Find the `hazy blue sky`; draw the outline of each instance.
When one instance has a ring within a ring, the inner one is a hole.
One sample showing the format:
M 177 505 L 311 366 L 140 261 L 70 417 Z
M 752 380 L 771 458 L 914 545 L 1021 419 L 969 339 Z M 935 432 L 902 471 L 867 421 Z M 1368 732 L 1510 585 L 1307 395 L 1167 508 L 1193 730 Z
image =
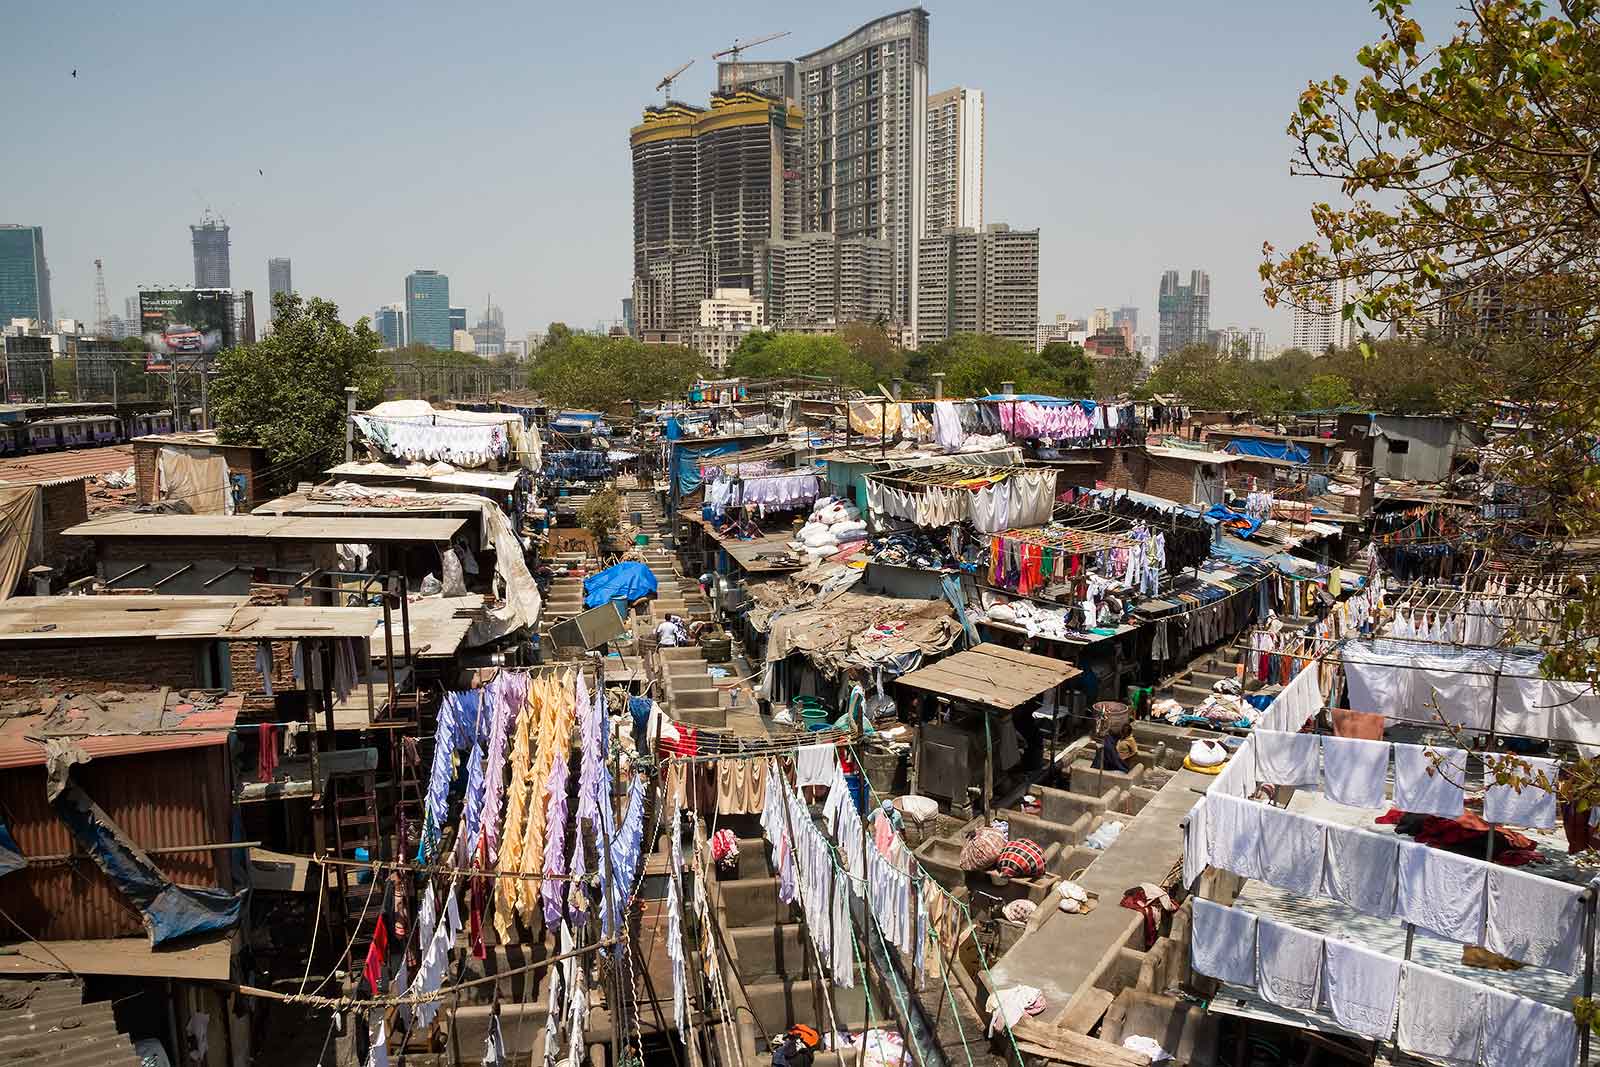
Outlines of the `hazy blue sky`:
M 290 256 L 297 290 L 334 299 L 350 319 L 403 296 L 404 274 L 421 265 L 450 275 L 452 302 L 479 312 L 487 291 L 503 306 L 512 337 L 558 318 L 578 326 L 615 318 L 630 284 L 631 182 L 627 135 L 662 74 L 694 57 L 674 96 L 702 103 L 715 78 L 709 55 L 739 37 L 789 29 L 793 36 L 750 54 L 781 59 L 814 49 L 893 9 L 834 2 L 717 4 L 601 3 L 449 5 L 398 0 L 358 12 L 297 0 L 268 4 L 63 2 L 12 11 L 2 93 L 14 149 L 0 179 L 0 221 L 44 225 L 57 314 L 93 317 L 93 258 L 104 257 L 114 314 L 139 283 L 193 282 L 188 227 L 209 204 L 231 223 L 234 285 L 253 288 L 264 314 L 267 258 Z M 1355 69 L 1353 52 L 1377 33 L 1365 3 L 1034 2 L 930 5 L 931 89 L 963 84 L 986 91 L 988 220 L 1042 229 L 1041 317 L 1131 302 L 1141 308 L 1141 332 L 1153 332 L 1157 280 L 1165 267 L 1211 271 L 1214 325 L 1265 325 L 1273 342 L 1287 342 L 1287 315 L 1264 308 L 1256 272 L 1262 240 L 1286 245 L 1309 237 L 1308 204 L 1333 192 L 1287 174 L 1286 119 L 1307 79 Z M 1444 31 L 1451 9 L 1435 2 L 1423 22 L 1431 38 Z

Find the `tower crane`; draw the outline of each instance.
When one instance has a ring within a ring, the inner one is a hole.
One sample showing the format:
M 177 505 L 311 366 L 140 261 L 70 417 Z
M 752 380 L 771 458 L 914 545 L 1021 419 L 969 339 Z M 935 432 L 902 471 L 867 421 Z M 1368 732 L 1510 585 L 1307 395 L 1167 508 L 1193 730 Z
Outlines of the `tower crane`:
M 664 102 L 670 102 L 671 87 L 675 80 L 687 70 L 696 60 L 691 59 L 672 72 L 666 75 L 660 80 L 655 88 L 664 92 Z
M 714 54 L 710 58 L 717 61 L 727 56 L 733 62 L 737 63 L 742 52 L 752 47 L 770 42 L 790 35 L 790 31 L 782 31 L 765 35 L 743 42 L 736 39 L 733 45 L 729 48 Z

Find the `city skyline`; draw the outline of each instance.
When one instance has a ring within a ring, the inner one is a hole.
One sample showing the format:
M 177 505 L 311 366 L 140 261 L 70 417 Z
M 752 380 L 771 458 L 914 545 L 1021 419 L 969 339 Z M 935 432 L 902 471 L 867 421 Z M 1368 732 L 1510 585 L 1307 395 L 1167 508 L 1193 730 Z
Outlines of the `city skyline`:
M 292 2 L 272 12 L 212 11 L 191 21 L 195 49 L 225 51 L 236 60 L 207 104 L 237 120 L 215 128 L 200 159 L 182 163 L 140 151 L 149 114 L 192 102 L 192 77 L 137 62 L 160 39 L 157 27 L 128 10 L 36 8 L 25 19 L 31 37 L 73 40 L 81 77 L 71 80 L 49 49 L 25 50 L 12 58 L 14 104 L 36 127 L 72 129 L 56 150 L 57 167 L 27 170 L 10 185 L 5 221 L 47 229 L 57 317 L 93 318 L 94 258 L 104 257 L 111 296 L 192 276 L 191 248 L 177 237 L 210 205 L 231 224 L 236 287 L 268 292 L 264 262 L 293 237 L 299 292 L 335 300 L 350 320 L 397 298 L 394 282 L 419 262 L 434 264 L 469 292 L 494 290 L 514 336 L 559 318 L 578 325 L 617 319 L 631 237 L 627 149 L 617 136 L 650 98 L 655 79 L 691 57 L 700 60 L 680 80 L 673 95 L 703 101 L 716 80 L 710 52 L 764 29 L 789 29 L 791 37 L 751 52 L 747 61 L 789 61 L 895 9 L 817 3 L 803 10 L 756 5 L 732 28 L 721 13 L 674 13 L 625 3 L 616 14 L 650 31 L 622 39 L 583 12 L 509 11 L 499 14 L 487 60 L 440 56 L 422 22 L 399 16 L 375 32 L 361 15 Z M 1234 5 L 1197 24 L 1160 7 L 1064 13 L 1040 4 L 1018 4 L 997 19 L 993 10 L 934 12 L 930 17 L 929 86 L 973 85 L 986 92 L 986 218 L 1025 219 L 1043 231 L 1040 305 L 1047 309 L 1125 303 L 1152 310 L 1160 271 L 1172 263 L 1204 264 L 1213 278 L 1214 321 L 1259 322 L 1279 344 L 1289 339 L 1289 314 L 1264 309 L 1255 272 L 1262 241 L 1289 246 L 1309 236 L 1308 204 L 1326 193 L 1316 183 L 1289 179 L 1283 126 L 1306 79 L 1355 70 L 1354 51 L 1376 33 L 1362 4 L 1315 14 L 1256 4 Z M 413 98 L 407 139 L 383 136 L 390 102 L 364 71 L 427 53 L 429 91 Z M 415 137 L 447 143 L 482 134 L 505 142 L 504 166 L 464 172 L 441 154 L 419 160 Z M 1087 49 L 1062 65 L 1056 48 L 1063 39 L 1138 40 L 1160 76 L 1134 78 L 1114 49 Z M 351 48 L 341 60 L 289 46 L 307 21 Z M 1112 153 L 1066 153 L 1108 127 L 1136 131 Z M 118 178 L 115 202 L 97 160 L 119 151 L 142 162 Z M 1222 48 L 1250 50 L 1260 61 L 1224 73 L 1204 58 Z M 427 187 L 449 210 L 416 213 L 414 188 Z M 1449 9 L 1429 2 L 1417 14 L 1436 33 Z M 1197 85 L 1203 98 L 1174 124 L 1176 101 Z M 239 38 L 262 45 L 244 56 L 233 47 Z M 406 173 L 406 181 L 372 182 L 378 173 Z M 530 72 L 502 86 L 505 66 Z M 582 59 L 604 45 L 608 63 Z M 324 116 L 309 127 L 295 113 Z

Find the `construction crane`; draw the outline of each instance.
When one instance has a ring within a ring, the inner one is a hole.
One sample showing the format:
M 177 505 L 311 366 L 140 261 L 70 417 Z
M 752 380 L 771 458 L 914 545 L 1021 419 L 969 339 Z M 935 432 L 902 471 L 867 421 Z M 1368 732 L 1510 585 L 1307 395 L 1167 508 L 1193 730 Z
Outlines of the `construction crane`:
M 731 62 L 737 63 L 742 52 L 752 47 L 770 42 L 790 35 L 790 31 L 783 31 L 769 34 L 750 40 L 742 42 L 736 39 L 733 45 L 729 48 L 714 54 L 710 58 L 717 61 L 727 56 Z
M 658 82 L 656 89 L 664 92 L 664 102 L 670 102 L 671 87 L 675 80 L 687 70 L 696 61 L 692 59 L 687 62 L 672 72 L 666 75 Z

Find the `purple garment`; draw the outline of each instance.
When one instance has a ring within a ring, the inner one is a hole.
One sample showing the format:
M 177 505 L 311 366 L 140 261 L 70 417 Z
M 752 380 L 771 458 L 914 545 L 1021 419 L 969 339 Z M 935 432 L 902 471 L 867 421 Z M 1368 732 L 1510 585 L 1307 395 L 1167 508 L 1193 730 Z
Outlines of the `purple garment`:
M 578 692 L 578 720 L 581 757 L 578 791 L 577 829 L 570 872 L 573 884 L 568 901 L 569 913 L 576 925 L 587 921 L 590 903 L 585 886 L 579 881 L 588 875 L 586 850 L 583 845 L 586 830 L 594 835 L 597 842 L 603 842 L 602 810 L 609 812 L 610 777 L 603 746 L 605 714 L 603 694 L 598 694 L 596 700 L 590 701 L 581 677 Z
M 485 841 L 488 867 L 493 869 L 498 861 L 504 796 L 508 738 L 514 723 L 526 700 L 527 675 L 501 672 L 491 681 L 486 702 L 493 710 L 485 780 L 485 797 L 480 824 L 481 833 Z M 473 855 L 478 853 L 474 846 Z
M 568 808 L 567 788 L 569 776 L 567 753 L 559 751 L 555 756 L 547 783 L 546 836 L 543 871 L 545 878 L 542 887 L 545 922 L 551 930 L 559 927 L 565 903 L 565 845 Z
M 464 821 L 463 830 L 456 838 L 455 866 L 464 868 L 469 864 L 471 856 L 470 847 L 477 840 L 480 829 L 485 793 L 484 753 L 481 743 L 475 739 L 468 755 L 468 773 L 464 801 Z

